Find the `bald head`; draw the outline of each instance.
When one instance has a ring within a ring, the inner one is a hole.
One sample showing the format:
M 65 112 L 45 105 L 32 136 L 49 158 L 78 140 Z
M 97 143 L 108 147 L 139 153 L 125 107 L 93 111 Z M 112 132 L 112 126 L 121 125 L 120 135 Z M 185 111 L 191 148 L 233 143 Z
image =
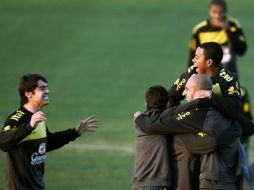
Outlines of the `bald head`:
M 186 87 L 185 85 L 185 89 L 183 93 L 183 95 L 187 98 L 185 99 L 189 102 L 193 100 L 193 96 L 197 90 L 212 90 L 212 82 L 210 78 L 205 74 L 195 74 L 191 76 L 187 82 Z
M 210 89 L 211 91 L 212 87 L 212 82 L 210 78 L 205 74 L 195 74 L 191 76 L 187 82 L 188 83 L 192 84 L 194 86 L 195 90 L 205 90 Z

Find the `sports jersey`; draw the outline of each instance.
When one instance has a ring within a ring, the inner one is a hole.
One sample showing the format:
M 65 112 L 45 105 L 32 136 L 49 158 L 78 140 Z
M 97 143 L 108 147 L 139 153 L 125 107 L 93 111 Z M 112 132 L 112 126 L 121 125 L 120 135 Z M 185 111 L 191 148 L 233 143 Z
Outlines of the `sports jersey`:
M 7 186 L 8 190 L 41 190 L 45 187 L 43 178 L 44 172 L 44 167 L 46 159 L 46 152 L 59 148 L 71 141 L 80 136 L 74 129 L 70 129 L 63 131 L 55 133 L 51 133 L 48 129 L 45 122 L 39 122 L 35 129 L 30 126 L 30 121 L 33 113 L 32 113 L 23 107 L 21 107 L 13 112 L 7 119 L 0 133 L 0 147 L 3 151 L 7 152 Z
M 236 60 L 236 55 L 242 55 L 246 52 L 247 48 L 246 40 L 243 32 L 241 27 L 239 23 L 236 19 L 228 17 L 229 26 L 227 30 L 220 27 L 215 26 L 217 27 L 211 25 L 209 20 L 205 20 L 201 22 L 194 27 L 192 31 L 192 36 L 190 44 L 190 51 L 189 66 L 193 65 L 192 60 L 195 55 L 195 51 L 198 46 L 203 43 L 208 42 L 215 42 L 219 43 L 222 47 L 223 51 L 223 55 L 222 64 L 226 67 L 231 71 L 237 73 Z

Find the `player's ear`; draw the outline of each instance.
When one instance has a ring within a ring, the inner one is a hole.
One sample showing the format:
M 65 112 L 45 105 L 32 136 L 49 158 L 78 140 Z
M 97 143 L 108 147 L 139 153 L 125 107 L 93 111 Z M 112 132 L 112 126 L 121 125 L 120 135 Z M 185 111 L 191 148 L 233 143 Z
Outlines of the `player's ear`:
M 208 59 L 207 62 L 207 66 L 209 67 L 213 65 L 213 60 L 212 59 Z
M 28 99 L 32 97 L 33 93 L 34 92 L 27 92 L 26 90 L 25 95 Z

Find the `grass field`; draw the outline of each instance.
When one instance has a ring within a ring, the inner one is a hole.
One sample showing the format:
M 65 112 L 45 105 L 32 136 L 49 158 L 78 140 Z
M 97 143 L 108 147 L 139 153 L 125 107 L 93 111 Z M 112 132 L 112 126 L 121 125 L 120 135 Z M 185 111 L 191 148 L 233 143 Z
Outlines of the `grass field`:
M 74 142 L 57 151 L 48 154 L 47 159 L 45 180 L 47 190 L 61 189 L 66 190 L 91 190 L 95 189 L 106 190 L 118 189 L 126 190 L 131 188 L 130 178 L 132 172 L 134 153 L 133 111 L 144 110 L 144 93 L 147 87 L 156 84 L 161 84 L 168 88 L 179 74 L 184 71 L 187 63 L 188 45 L 192 26 L 207 16 L 207 1 L 193 0 L 172 0 L 168 1 L 160 0 L 110 0 L 106 1 L 98 0 L 78 0 L 68 1 L 46 0 L 42 1 L 26 0 L 1 0 L 0 5 L 0 21 L 1 25 L 0 36 L 0 87 L 0 122 L 1 126 L 7 116 L 18 106 L 19 100 L 17 90 L 18 81 L 20 76 L 26 73 L 41 73 L 48 78 L 51 95 L 51 104 L 43 110 L 48 118 L 48 125 L 51 131 L 56 131 L 75 126 L 79 120 L 92 114 L 96 115 L 100 120 L 101 127 L 94 133 L 86 134 Z M 252 23 L 254 4 L 251 0 L 228 0 L 229 6 L 229 14 L 238 18 L 243 26 L 249 43 L 249 51 L 244 57 L 239 59 L 241 84 L 249 88 L 250 94 L 254 96 L 253 82 L 253 59 L 254 27 Z M 0 152 L 0 190 L 4 189 L 5 179 L 5 154 Z M 254 162 L 254 152 L 251 152 L 251 161 Z

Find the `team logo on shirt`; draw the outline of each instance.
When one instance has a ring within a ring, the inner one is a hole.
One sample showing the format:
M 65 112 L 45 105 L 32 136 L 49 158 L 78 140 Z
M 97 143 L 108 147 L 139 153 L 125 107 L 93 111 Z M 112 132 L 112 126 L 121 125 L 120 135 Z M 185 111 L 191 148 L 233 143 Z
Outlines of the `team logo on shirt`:
M 239 96 L 240 96 L 240 90 L 238 82 L 237 83 L 236 81 L 235 86 L 231 86 L 228 90 L 228 94 L 230 95 L 234 95 L 235 94 Z
M 39 151 L 38 149 L 39 154 L 45 154 L 46 150 L 46 143 L 41 143 L 39 147 Z
M 232 86 L 228 89 L 228 94 L 231 95 L 235 94 L 240 95 L 239 93 L 239 89 Z

